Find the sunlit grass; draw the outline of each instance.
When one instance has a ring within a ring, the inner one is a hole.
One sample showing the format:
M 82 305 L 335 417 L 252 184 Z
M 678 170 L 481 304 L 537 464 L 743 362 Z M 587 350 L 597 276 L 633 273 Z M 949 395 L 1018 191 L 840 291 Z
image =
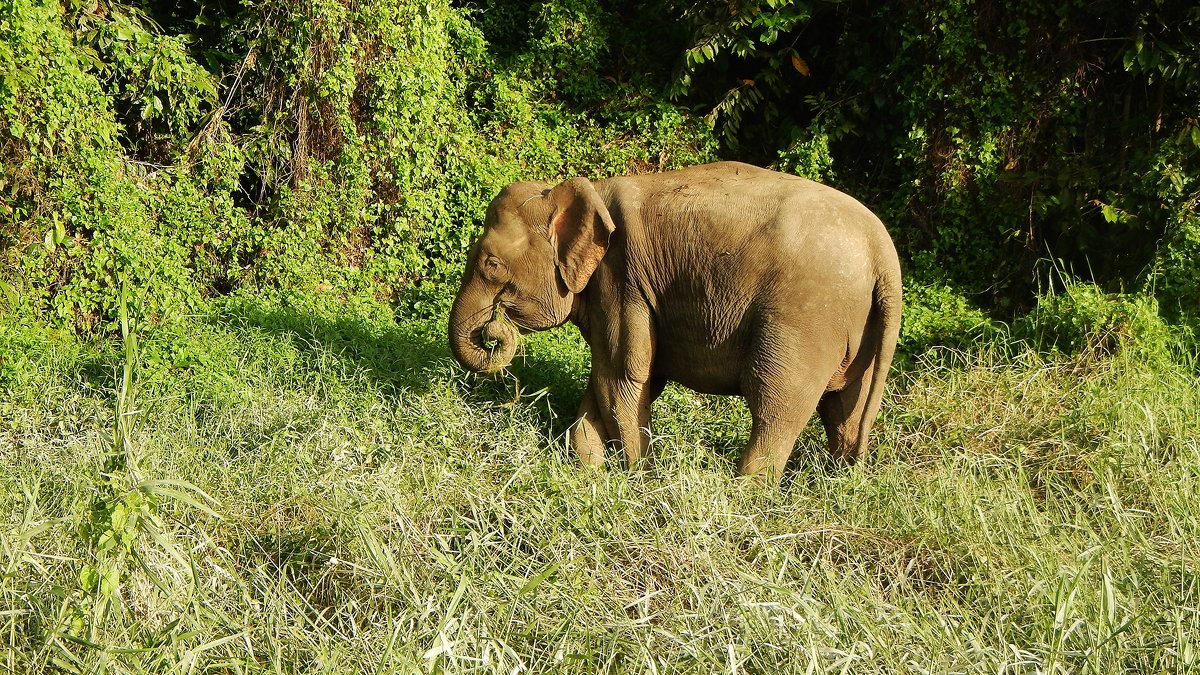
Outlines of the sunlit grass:
M 583 472 L 567 457 L 562 438 L 581 388 L 587 352 L 569 330 L 532 339 L 510 374 L 494 380 L 462 373 L 449 359 L 437 324 L 386 320 L 374 315 L 328 316 L 233 303 L 188 326 L 144 332 L 132 353 L 128 341 L 87 341 L 41 329 L 0 323 L 0 514 L 0 627 L 6 646 L 0 665 L 13 672 L 536 672 L 1187 672 L 1200 666 L 1200 397 L 1195 360 L 1183 354 L 1150 362 L 1129 352 L 1101 358 L 1046 357 L 1019 346 L 927 354 L 893 379 L 870 462 L 846 470 L 825 460 L 819 424 L 806 430 L 782 489 L 768 489 L 733 478 L 734 461 L 749 428 L 743 403 L 670 388 L 656 406 L 655 467 L 645 474 Z

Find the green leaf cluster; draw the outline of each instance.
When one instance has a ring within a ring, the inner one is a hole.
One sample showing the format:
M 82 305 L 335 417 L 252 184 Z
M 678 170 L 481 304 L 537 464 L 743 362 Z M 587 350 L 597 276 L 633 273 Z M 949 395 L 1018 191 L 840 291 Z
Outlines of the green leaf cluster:
M 680 102 L 707 111 L 722 139 L 742 157 L 833 182 L 875 207 L 895 234 L 911 273 L 928 283 L 946 284 L 1007 318 L 1028 310 L 1052 259 L 1074 277 L 1096 282 L 1108 291 L 1155 288 L 1164 293 L 1163 313 L 1196 317 L 1200 295 L 1192 265 L 1181 262 L 1193 246 L 1200 165 L 1200 8 L 1185 2 L 995 2 L 988 0 L 871 3 L 859 1 L 714 0 L 670 5 L 690 25 L 690 45 L 678 61 L 673 92 Z
M 278 296 L 283 302 L 346 302 L 358 297 L 390 300 L 399 308 L 426 314 L 441 311 L 490 198 L 510 180 L 613 174 L 673 167 L 712 159 L 716 144 L 701 117 L 661 101 L 663 78 L 644 75 L 651 57 L 631 35 L 645 29 L 595 2 L 552 2 L 491 8 L 434 3 L 267 0 L 167 8 L 147 2 L 13 0 L 0 9 L 4 79 L 0 93 L 0 195 L 0 248 L 7 306 L 49 321 L 85 330 L 117 331 L 117 288 L 128 286 L 131 313 L 163 323 L 196 312 L 214 296 L 241 293 Z

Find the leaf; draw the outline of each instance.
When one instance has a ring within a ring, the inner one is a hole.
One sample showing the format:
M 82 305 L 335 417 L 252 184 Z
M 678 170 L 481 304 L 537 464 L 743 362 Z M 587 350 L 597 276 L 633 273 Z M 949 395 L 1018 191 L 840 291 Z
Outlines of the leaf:
M 796 53 L 792 52 L 791 59 L 792 64 L 797 71 L 802 75 L 806 77 L 810 76 L 811 72 L 809 67 L 805 60 Z
M 108 596 L 114 595 L 120 586 L 120 575 L 119 570 L 114 567 L 107 567 L 100 572 L 99 585 L 100 594 Z
M 19 302 L 19 294 L 15 287 L 1 280 L 0 281 L 0 292 L 7 300 L 8 306 L 11 308 L 15 307 Z
M 1142 49 L 1137 56 L 1137 63 L 1144 69 L 1150 69 L 1157 65 L 1158 59 L 1158 54 L 1156 50 L 1152 49 Z
M 111 549 L 116 543 L 115 533 L 110 528 L 109 530 L 105 530 L 97 541 L 96 546 L 96 551 L 105 551 Z
M 563 561 L 557 561 L 548 566 L 547 568 L 532 578 L 526 583 L 522 587 L 518 592 L 519 597 L 525 595 L 535 590 L 544 582 L 548 579 L 558 570 Z
M 1190 135 L 1193 144 L 1198 148 L 1200 148 L 1200 125 L 1192 126 Z
M 86 591 L 90 592 L 98 585 L 99 577 L 99 573 L 97 569 L 91 565 L 85 563 L 81 568 L 79 572 L 79 582 L 81 587 Z
M 189 482 L 181 480 L 165 479 L 147 479 L 138 484 L 137 489 L 144 494 L 152 496 L 167 497 L 201 511 L 218 520 L 225 520 L 222 516 L 211 507 L 219 507 L 219 502 L 200 488 Z

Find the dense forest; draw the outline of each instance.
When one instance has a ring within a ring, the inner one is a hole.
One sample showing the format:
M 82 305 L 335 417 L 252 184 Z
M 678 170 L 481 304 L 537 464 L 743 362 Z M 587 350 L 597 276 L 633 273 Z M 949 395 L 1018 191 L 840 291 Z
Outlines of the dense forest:
M 6 2 L 0 20 L 0 180 L 5 302 L 42 319 L 88 331 L 115 327 L 117 286 L 129 286 L 135 314 L 164 321 L 231 292 L 363 294 L 392 298 L 405 311 L 434 313 L 492 194 L 510 180 L 655 171 L 718 158 L 740 159 L 821 180 L 849 192 L 881 214 L 899 244 L 913 288 L 913 340 L 918 328 L 949 340 L 984 316 L 1007 321 L 1029 311 L 1036 296 L 1077 280 L 1095 283 L 1094 300 L 1106 292 L 1145 293 L 1172 322 L 1195 319 L 1200 295 L 1197 158 L 1200 153 L 1200 8 L 1169 2 L 894 3 L 749 1 L 696 3 L 577 0 L 538 3 L 278 2 L 72 2 Z
M 0 575 L 0 671 L 33 673 L 658 672 L 1195 672 L 1200 666 L 1200 214 L 1200 4 L 1169 0 L 895 0 L 494 0 L 0 0 Z M 819 422 L 802 434 L 781 488 L 733 477 L 750 418 L 740 398 L 705 396 L 671 385 L 655 404 L 651 469 L 584 472 L 565 447 L 590 362 L 586 345 L 569 327 L 528 336 L 513 366 L 494 377 L 464 372 L 446 347 L 446 313 L 489 202 L 507 182 L 654 172 L 730 158 L 816 179 L 853 195 L 881 217 L 898 246 L 904 275 L 903 333 L 868 460 L 849 467 L 827 460 Z

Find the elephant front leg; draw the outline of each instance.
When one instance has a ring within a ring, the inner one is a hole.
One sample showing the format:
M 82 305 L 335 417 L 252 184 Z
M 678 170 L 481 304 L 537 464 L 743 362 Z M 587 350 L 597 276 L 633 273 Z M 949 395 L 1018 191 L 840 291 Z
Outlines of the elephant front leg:
M 597 393 L 596 400 L 607 426 L 614 432 L 613 439 L 623 451 L 630 469 L 646 469 L 650 439 L 650 409 L 653 402 L 662 391 L 665 383 L 657 380 L 644 382 L 628 379 L 615 379 L 604 382 L 596 387 Z
M 647 307 L 634 303 L 620 305 L 620 322 L 611 322 L 606 313 L 595 316 L 591 324 L 597 329 L 586 336 L 592 351 L 592 367 L 589 386 L 601 424 L 608 432 L 610 441 L 623 450 L 629 469 L 640 469 L 645 467 L 650 441 L 650 406 L 664 388 L 665 380 L 654 377 L 652 368 L 655 340 L 654 327 Z
M 605 448 L 611 436 L 608 432 L 591 386 L 589 386 L 584 394 L 577 419 L 570 431 L 570 443 L 582 465 L 599 469 L 603 467 L 605 460 Z

